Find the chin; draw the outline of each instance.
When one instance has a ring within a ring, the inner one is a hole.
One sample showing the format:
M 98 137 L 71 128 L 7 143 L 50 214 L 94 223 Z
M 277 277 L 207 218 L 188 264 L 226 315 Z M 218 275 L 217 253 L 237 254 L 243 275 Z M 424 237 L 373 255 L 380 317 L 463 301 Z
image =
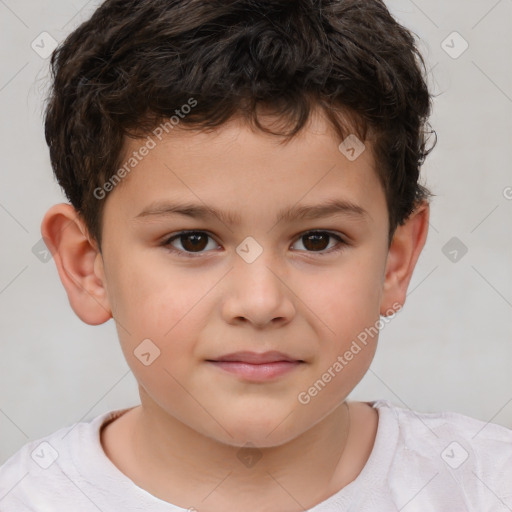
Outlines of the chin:
M 217 429 L 216 435 L 209 435 L 219 442 L 235 447 L 245 447 L 248 443 L 260 448 L 268 448 L 280 446 L 296 438 L 303 432 L 298 424 L 293 419 L 291 415 L 283 421 L 283 415 L 282 415 L 269 416 L 257 418 L 247 415 L 237 419 L 231 418 L 231 421 L 227 421 L 223 423 L 224 428 L 231 434 L 231 436 L 223 430 L 220 433 Z

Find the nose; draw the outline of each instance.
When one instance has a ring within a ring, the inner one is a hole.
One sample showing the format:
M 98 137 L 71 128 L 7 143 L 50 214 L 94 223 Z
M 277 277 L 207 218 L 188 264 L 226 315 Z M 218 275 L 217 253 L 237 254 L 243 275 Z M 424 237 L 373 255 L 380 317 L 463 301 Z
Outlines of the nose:
M 228 275 L 228 282 L 225 291 L 225 299 L 222 306 L 222 312 L 224 319 L 227 323 L 233 324 L 249 322 L 255 327 L 261 329 L 270 326 L 278 327 L 290 322 L 295 314 L 294 295 L 287 282 L 287 276 L 282 267 L 275 264 L 270 257 L 265 257 L 265 250 L 254 262 L 248 263 L 241 258 L 237 258 L 233 269 Z

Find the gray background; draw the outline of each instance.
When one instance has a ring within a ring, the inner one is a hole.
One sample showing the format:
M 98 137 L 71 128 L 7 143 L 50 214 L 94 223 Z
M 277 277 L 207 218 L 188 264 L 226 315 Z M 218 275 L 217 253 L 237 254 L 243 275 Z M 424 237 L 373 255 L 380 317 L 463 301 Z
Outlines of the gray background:
M 511 363 L 512 359 L 512 235 L 511 230 L 512 196 L 512 122 L 512 75 L 510 67 L 512 0 L 395 0 L 387 2 L 393 14 L 422 38 L 421 48 L 430 68 L 430 84 L 437 96 L 431 121 L 438 135 L 438 145 L 423 168 L 424 183 L 434 191 L 429 238 L 413 276 L 405 309 L 381 332 L 380 344 L 371 369 L 349 398 L 361 400 L 388 399 L 398 405 L 426 412 L 449 410 L 512 427 Z M 139 403 L 136 384 L 119 348 L 113 320 L 95 327 L 82 323 L 72 311 L 52 260 L 43 263 L 32 251 L 40 239 L 40 223 L 48 207 L 65 199 L 52 175 L 43 135 L 42 112 L 47 83 L 48 60 L 31 48 L 32 41 L 43 54 L 42 31 L 59 41 L 92 13 L 98 2 L 59 0 L 0 0 L 0 101 L 2 116 L 0 127 L 0 222 L 2 237 L 0 276 L 0 319 L 3 333 L 0 353 L 0 464 L 30 439 L 39 438 L 76 421 L 87 420 L 106 411 Z M 464 43 L 454 31 L 467 41 L 469 48 L 458 57 Z

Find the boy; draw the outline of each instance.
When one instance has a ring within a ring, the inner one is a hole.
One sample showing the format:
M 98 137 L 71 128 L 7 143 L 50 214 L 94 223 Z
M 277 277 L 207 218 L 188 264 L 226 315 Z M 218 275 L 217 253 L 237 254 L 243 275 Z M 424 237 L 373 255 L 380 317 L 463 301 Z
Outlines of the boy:
M 512 431 L 454 413 L 428 414 L 399 409 L 387 401 L 347 402 L 346 397 L 363 377 L 375 353 L 379 327 L 402 307 L 411 276 L 427 237 L 429 212 L 428 191 L 418 183 L 420 166 L 428 152 L 425 138 L 431 99 L 423 76 L 424 66 L 411 34 L 394 20 L 380 0 L 286 1 L 108 0 L 58 48 L 52 57 L 54 80 L 45 125 L 53 169 L 71 204 L 55 204 L 42 219 L 42 234 L 52 253 L 73 310 L 86 324 L 98 325 L 113 317 L 125 357 L 138 382 L 142 405 L 104 414 L 28 444 L 6 462 L 0 472 L 0 510 L 5 511 L 198 511 L 202 512 L 395 511 L 475 511 L 512 509 Z

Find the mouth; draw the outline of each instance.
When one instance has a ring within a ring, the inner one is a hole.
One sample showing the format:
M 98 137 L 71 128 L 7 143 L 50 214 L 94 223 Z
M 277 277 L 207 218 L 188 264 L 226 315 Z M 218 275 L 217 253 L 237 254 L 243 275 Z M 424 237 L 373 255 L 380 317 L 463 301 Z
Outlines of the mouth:
M 215 359 L 210 359 L 206 361 L 221 370 L 249 381 L 260 382 L 275 379 L 291 372 L 306 362 L 302 360 L 294 358 L 285 354 L 275 351 L 262 353 L 250 352 L 238 352 L 225 355 Z

